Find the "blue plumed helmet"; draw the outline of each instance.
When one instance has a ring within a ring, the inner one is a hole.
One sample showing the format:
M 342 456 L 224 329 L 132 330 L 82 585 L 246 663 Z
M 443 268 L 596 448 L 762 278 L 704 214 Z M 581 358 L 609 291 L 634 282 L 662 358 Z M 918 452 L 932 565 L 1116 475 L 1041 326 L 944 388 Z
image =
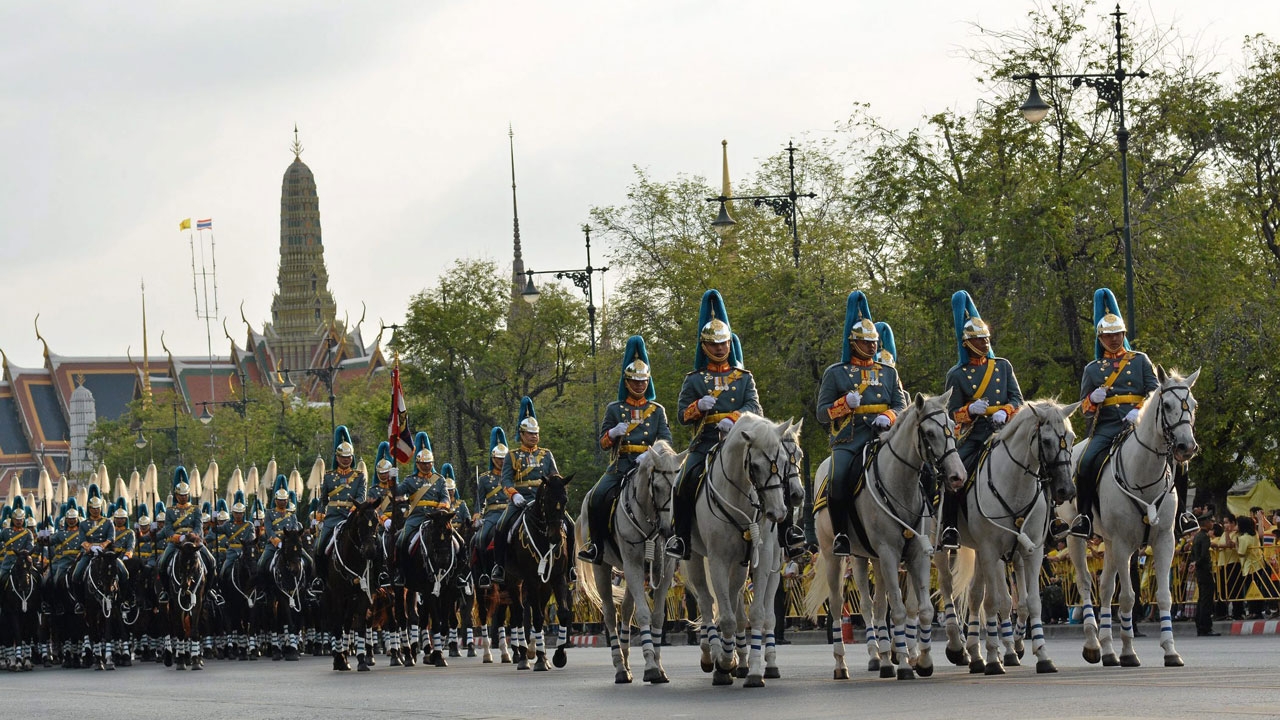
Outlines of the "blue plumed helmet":
M 852 359 L 852 340 L 857 339 L 870 340 L 874 342 L 879 340 L 879 335 L 870 311 L 866 295 L 861 291 L 852 291 L 847 298 L 842 347 L 842 363 L 849 363 Z
M 489 446 L 491 458 L 505 458 L 509 451 L 507 440 L 504 430 L 500 427 L 495 426 L 491 429 Z
M 91 483 L 88 488 L 87 493 L 87 500 L 86 502 L 87 508 L 95 508 L 101 510 L 105 516 L 106 510 L 104 501 L 100 489 L 96 483 Z
M 648 380 L 648 385 L 645 394 L 646 399 L 653 401 L 656 397 L 656 391 L 651 375 L 648 353 L 643 338 L 637 334 L 628 338 L 622 358 L 622 369 L 618 389 L 618 401 L 623 402 L 630 396 L 626 386 L 626 380 Z
M 244 491 L 237 490 L 233 497 L 233 502 L 231 506 L 231 512 L 245 513 L 247 509 L 246 506 Z
M 530 397 L 526 396 L 521 399 L 520 409 L 517 421 L 519 430 L 534 433 L 540 433 L 540 430 L 534 406 L 533 401 Z
M 979 338 L 990 338 L 990 327 L 981 317 L 970 295 L 963 289 L 953 294 L 951 303 L 952 307 L 955 335 L 957 342 L 958 365 L 965 365 L 969 360 L 970 355 L 966 345 L 967 340 Z M 995 357 L 993 347 L 989 343 L 986 355 L 989 359 Z
M 378 446 L 375 461 L 375 473 L 389 472 L 395 468 L 395 464 L 391 455 L 390 444 L 388 441 L 382 441 Z
M 434 457 L 428 433 L 424 431 L 418 431 L 414 437 L 414 447 L 415 453 L 414 458 L 415 462 L 434 462 Z
M 290 494 L 288 488 L 288 479 L 283 473 L 278 474 L 273 484 L 273 493 L 272 498 L 275 500 L 288 500 Z
M 876 361 L 883 365 L 896 366 L 897 358 L 896 344 L 892 328 L 887 322 L 881 321 L 876 321 L 875 326 L 879 337 L 880 349 L 877 354 Z
M 176 497 L 179 494 L 190 496 L 190 492 L 189 477 L 185 467 L 179 466 L 175 468 L 172 478 L 171 489 L 171 494 Z
M 313 515 L 317 514 L 320 510 L 320 504 L 319 499 L 312 497 L 309 503 L 308 510 L 309 515 Z
M 733 335 L 723 298 L 716 289 L 709 289 L 704 294 L 701 301 L 698 323 L 694 370 L 699 371 L 706 367 L 708 360 L 702 347 L 702 342 L 721 342 L 732 341 Z M 737 343 L 738 364 L 741 364 L 741 345 Z M 731 351 L 730 363 L 733 359 L 733 350 Z
M 1102 359 L 1104 352 L 1104 348 L 1096 336 L 1104 333 L 1127 332 L 1116 298 L 1109 288 L 1100 288 L 1095 291 L 1093 317 L 1095 329 L 1095 359 Z M 1132 349 L 1126 335 L 1123 346 L 1127 352 Z
M 155 504 L 155 519 L 162 520 L 167 514 L 167 507 L 163 501 L 157 500 Z
M 334 431 L 334 467 L 337 467 L 337 457 L 354 457 L 354 446 L 349 429 L 344 425 L 338 425 Z
M 135 509 L 136 513 L 136 520 L 139 525 L 150 523 L 151 519 L 148 506 L 144 503 L 139 503 Z
M 450 463 L 444 463 L 440 470 L 443 480 L 446 489 L 456 493 L 456 480 L 454 468 Z

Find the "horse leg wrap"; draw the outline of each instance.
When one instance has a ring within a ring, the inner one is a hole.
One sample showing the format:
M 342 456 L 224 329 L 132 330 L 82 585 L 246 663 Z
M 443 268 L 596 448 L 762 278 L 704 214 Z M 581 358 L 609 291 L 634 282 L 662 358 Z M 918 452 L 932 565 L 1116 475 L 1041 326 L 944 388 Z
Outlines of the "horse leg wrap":
M 623 624 L 620 629 L 621 643 L 623 646 L 630 647 L 630 628 L 629 624 Z
M 1161 643 L 1172 642 L 1173 638 L 1173 628 L 1171 616 L 1168 611 L 1160 611 L 1160 621 Z
M 894 649 L 895 655 L 900 654 L 905 657 L 907 653 L 906 633 L 905 628 L 899 628 L 895 626 L 893 631 L 894 639 Z M 895 656 L 895 663 L 897 658 Z
M 1031 624 L 1032 649 L 1033 653 L 1038 653 L 1045 644 L 1045 637 L 1042 624 L 1038 621 Z
M 473 628 L 467 626 L 466 631 L 466 644 L 469 646 L 474 646 L 474 639 Z
M 545 654 L 546 649 L 544 635 L 540 628 L 534 631 L 534 637 L 535 651 L 540 654 Z
M 776 650 L 776 640 L 775 633 L 769 632 L 764 635 L 764 646 L 767 651 L 771 651 Z
M 557 648 L 564 647 L 568 645 L 568 627 L 564 625 L 557 625 Z
M 914 622 L 908 622 L 905 627 L 905 639 L 908 644 L 913 644 L 916 642 L 917 626 Z
M 1104 609 L 1099 609 L 1099 630 L 1104 633 L 1109 635 L 1111 631 L 1112 623 L 1111 621 L 1112 615 L 1109 607 Z
M 1083 605 L 1082 614 L 1082 623 L 1085 625 L 1091 624 L 1097 625 L 1097 621 L 1095 617 L 1094 609 L 1092 603 L 1087 603 Z
M 1128 612 L 1120 611 L 1119 617 L 1122 635 L 1132 637 L 1132 613 Z
M 757 632 L 751 633 L 750 650 L 753 655 L 760 653 L 763 648 L 763 637 L 761 633 Z
M 647 626 L 642 626 L 640 629 L 642 651 L 647 654 L 651 654 L 653 651 L 653 640 L 650 628 Z
M 1008 643 L 1012 643 L 1014 634 L 1012 624 L 1008 619 L 1002 621 L 1000 627 L 1000 634 L 1001 640 Z
M 954 602 L 948 601 L 944 607 L 944 624 L 950 625 L 949 624 L 958 622 L 958 619 L 955 610 Z

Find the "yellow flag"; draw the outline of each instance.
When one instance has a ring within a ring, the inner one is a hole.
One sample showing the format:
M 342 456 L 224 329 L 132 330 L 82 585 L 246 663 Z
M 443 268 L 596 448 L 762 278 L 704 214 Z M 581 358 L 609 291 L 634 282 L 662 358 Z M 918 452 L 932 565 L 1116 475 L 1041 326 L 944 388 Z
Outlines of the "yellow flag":
M 189 230 L 191 227 L 191 218 L 187 218 L 180 221 L 179 228 L 180 231 L 185 230 Z

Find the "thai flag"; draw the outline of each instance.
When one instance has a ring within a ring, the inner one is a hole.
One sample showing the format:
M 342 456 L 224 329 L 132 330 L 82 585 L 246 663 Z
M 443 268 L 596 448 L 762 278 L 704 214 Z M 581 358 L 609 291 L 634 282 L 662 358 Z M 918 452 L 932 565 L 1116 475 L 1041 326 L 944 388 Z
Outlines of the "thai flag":
M 400 380 L 398 364 L 392 368 L 392 386 L 391 407 L 388 423 L 388 438 L 393 456 L 397 463 L 407 463 L 413 456 L 413 442 L 412 437 L 407 427 L 407 409 Z
M 211 218 L 209 219 L 205 219 L 197 220 L 197 230 L 212 230 L 212 222 Z

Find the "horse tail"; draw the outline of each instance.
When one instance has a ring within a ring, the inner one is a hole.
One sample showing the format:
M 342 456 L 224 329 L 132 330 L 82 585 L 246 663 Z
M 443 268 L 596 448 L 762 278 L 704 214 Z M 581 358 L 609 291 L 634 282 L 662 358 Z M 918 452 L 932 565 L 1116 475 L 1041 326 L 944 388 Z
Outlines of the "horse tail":
M 814 562 L 812 579 L 802 601 L 802 608 L 805 616 L 816 623 L 822 613 L 823 605 L 829 601 L 827 584 L 825 579 L 830 561 L 825 553 L 818 553 Z M 841 609 L 834 609 L 830 616 L 838 619 Z
M 952 578 L 952 589 L 955 596 L 954 600 L 958 618 L 964 618 L 968 609 L 968 590 L 976 575 L 976 552 L 972 548 L 962 547 L 956 551 L 954 561 L 951 566 Z
M 592 565 L 575 557 L 573 561 L 577 576 L 577 594 L 580 600 L 586 600 L 598 613 L 602 608 L 602 599 L 596 584 Z M 589 494 L 583 501 L 580 514 L 575 525 L 575 545 L 580 548 L 586 545 L 589 522 L 588 515 Z

